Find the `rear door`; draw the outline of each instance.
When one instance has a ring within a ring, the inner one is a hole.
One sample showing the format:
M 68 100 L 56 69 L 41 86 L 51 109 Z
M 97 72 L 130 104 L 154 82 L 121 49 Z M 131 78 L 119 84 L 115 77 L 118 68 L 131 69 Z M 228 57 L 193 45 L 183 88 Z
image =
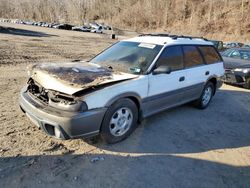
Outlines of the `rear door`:
M 207 77 L 209 77 L 210 73 L 209 69 L 205 66 L 205 63 L 203 58 L 198 48 L 198 46 L 192 45 L 186 45 L 184 46 L 183 47 L 184 59 L 184 63 L 186 74 L 186 84 L 189 86 L 186 91 L 186 95 L 185 97 L 189 98 L 191 100 L 198 98 L 200 95 L 204 86 L 204 82 L 206 81 Z
M 209 78 L 214 77 L 222 76 L 223 72 L 223 63 L 220 56 L 219 55 L 213 46 L 209 46 L 185 45 L 184 47 L 183 45 L 184 59 L 184 64 L 187 76 L 187 77 L 186 81 L 189 86 L 190 89 L 186 91 L 187 97 L 194 98 L 199 98 L 203 89 L 205 84 Z

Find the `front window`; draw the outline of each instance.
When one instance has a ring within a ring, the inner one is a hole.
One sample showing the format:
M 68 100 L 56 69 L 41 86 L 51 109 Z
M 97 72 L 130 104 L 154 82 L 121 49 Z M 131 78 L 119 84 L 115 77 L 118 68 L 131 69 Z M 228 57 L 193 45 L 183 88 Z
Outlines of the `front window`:
M 131 42 L 127 42 L 123 41 L 124 42 L 119 42 L 109 48 L 91 60 L 90 63 L 94 63 L 104 67 L 107 67 L 115 71 L 116 71 L 135 74 L 141 74 L 145 73 L 151 64 L 152 62 L 160 51 L 162 47 L 161 45 L 150 44 L 146 43 Z
M 163 52 L 161 54 L 158 60 L 157 61 L 157 67 L 164 66 L 168 66 L 170 67 L 172 71 L 180 70 L 183 69 L 184 65 L 183 64 L 183 55 L 182 51 L 181 46 L 172 46 L 165 48 Z

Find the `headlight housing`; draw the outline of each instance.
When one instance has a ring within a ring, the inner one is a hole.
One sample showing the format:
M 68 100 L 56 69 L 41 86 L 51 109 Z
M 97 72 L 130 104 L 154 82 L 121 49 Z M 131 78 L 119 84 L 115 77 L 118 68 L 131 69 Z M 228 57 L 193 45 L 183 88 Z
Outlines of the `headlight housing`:
M 83 112 L 88 110 L 88 107 L 86 103 L 79 98 L 71 96 L 54 91 L 51 91 L 47 90 L 33 81 L 31 78 L 28 82 L 28 86 L 27 90 L 38 99 L 43 102 L 54 108 L 66 111 L 73 112 Z
M 237 68 L 233 70 L 236 72 L 241 72 L 246 73 L 250 72 L 250 68 Z
M 71 101 L 70 101 L 63 99 L 58 99 L 60 100 L 56 99 L 57 100 L 50 98 L 49 99 L 49 105 L 58 109 L 59 109 L 72 112 L 83 112 L 88 110 L 88 106 L 87 106 L 86 102 L 77 100 Z

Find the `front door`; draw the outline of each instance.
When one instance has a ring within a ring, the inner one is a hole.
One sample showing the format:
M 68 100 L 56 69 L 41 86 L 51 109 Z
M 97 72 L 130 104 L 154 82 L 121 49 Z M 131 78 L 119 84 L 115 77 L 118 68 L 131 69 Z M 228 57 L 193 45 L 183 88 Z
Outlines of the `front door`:
M 183 88 L 187 87 L 186 80 L 186 71 L 184 70 L 183 59 L 183 54 L 181 46 L 170 46 L 165 48 L 156 63 L 155 68 L 162 66 L 169 66 L 171 69 L 171 73 L 165 74 L 167 73 L 154 75 L 152 73 L 148 76 L 149 80 L 148 97 L 143 100 L 144 108 L 144 112 L 145 116 L 147 116 L 158 112 L 171 107 L 182 103 L 186 100 L 185 97 L 185 91 Z

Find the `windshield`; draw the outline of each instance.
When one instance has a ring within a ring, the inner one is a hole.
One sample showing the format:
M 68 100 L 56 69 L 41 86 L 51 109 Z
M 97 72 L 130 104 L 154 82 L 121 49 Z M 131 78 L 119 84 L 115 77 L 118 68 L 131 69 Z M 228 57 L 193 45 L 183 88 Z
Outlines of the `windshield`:
M 161 45 L 157 45 L 145 43 L 129 42 L 124 42 L 119 42 L 109 48 L 91 60 L 90 63 L 94 63 L 104 67 L 107 67 L 116 71 L 135 74 L 140 74 L 145 73 L 148 68 L 151 64 L 152 62 L 160 51 L 162 47 Z
M 233 49 L 232 49 L 231 49 L 224 51 L 221 55 L 224 57 L 228 57 L 237 59 L 250 60 L 250 50 Z

